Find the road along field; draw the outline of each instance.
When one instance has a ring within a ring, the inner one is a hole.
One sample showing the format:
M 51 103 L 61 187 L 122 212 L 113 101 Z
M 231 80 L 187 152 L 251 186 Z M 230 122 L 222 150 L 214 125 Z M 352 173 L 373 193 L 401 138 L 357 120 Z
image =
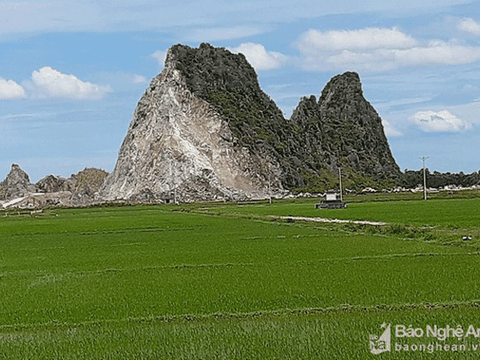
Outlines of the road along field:
M 479 249 L 480 199 L 362 203 L 352 204 L 345 210 L 316 210 L 312 201 L 279 202 L 271 205 L 203 204 L 173 206 L 135 206 L 45 210 L 41 213 L 4 213 L 0 220 L 0 357 L 11 359 L 78 359 L 169 358 L 233 359 L 300 358 L 304 359 L 429 358 L 477 358 L 480 353 L 480 310 Z M 295 219 L 291 217 L 315 217 L 382 222 L 387 224 L 327 223 Z

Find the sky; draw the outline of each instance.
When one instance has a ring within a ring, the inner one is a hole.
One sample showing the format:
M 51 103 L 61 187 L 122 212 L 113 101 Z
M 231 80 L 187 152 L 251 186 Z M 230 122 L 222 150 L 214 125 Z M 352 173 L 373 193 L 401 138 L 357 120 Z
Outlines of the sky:
M 152 78 L 162 71 L 166 50 L 178 43 L 196 47 L 203 42 L 244 54 L 257 72 L 261 88 L 272 98 L 289 118 L 302 96 L 319 95 L 326 84 L 334 75 L 349 71 L 359 72 L 365 96 L 381 116 L 392 152 L 401 169 L 421 169 L 421 157 L 427 157 L 426 166 L 432 171 L 470 173 L 480 168 L 480 1 L 458 0 L 376 0 L 298 1 L 178 0 L 174 2 L 147 0 L 128 1 L 124 0 L 0 0 L 0 180 L 6 177 L 13 163 L 18 163 L 34 183 L 50 174 L 67 177 L 89 166 L 113 171 L 120 146 L 125 136 L 137 103 Z

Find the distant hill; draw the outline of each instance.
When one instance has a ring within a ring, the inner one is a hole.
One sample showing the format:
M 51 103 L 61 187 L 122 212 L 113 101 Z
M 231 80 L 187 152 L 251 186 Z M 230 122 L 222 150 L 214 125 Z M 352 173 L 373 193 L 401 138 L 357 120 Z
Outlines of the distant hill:
M 29 175 L 20 168 L 19 164 L 13 164 L 11 170 L 7 176 L 0 184 L 0 200 L 5 201 L 14 199 L 25 198 L 22 202 L 17 204 L 17 206 L 24 206 L 61 205 L 68 206 L 87 205 L 93 203 L 95 194 L 104 182 L 108 172 L 99 169 L 91 168 L 86 168 L 76 174 L 72 174 L 69 179 L 53 175 L 46 176 L 35 184 L 30 183 Z

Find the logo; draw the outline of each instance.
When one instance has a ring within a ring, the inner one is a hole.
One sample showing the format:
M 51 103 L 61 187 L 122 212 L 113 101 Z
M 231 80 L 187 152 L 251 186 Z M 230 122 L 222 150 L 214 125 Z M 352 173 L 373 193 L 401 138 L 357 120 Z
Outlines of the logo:
M 476 327 L 472 325 L 465 327 L 460 324 L 439 326 L 435 324 L 429 324 L 425 326 L 417 326 L 398 324 L 391 324 L 383 323 L 380 328 L 381 335 L 369 335 L 369 347 L 372 354 L 377 355 L 386 352 L 423 352 L 427 353 L 440 352 L 460 352 L 471 351 L 480 352 L 480 327 Z
M 391 337 L 391 328 L 390 324 L 383 323 L 381 326 L 382 330 L 384 327 L 385 329 L 380 337 L 376 335 L 370 335 L 370 349 L 371 353 L 376 355 L 381 353 L 390 351 Z

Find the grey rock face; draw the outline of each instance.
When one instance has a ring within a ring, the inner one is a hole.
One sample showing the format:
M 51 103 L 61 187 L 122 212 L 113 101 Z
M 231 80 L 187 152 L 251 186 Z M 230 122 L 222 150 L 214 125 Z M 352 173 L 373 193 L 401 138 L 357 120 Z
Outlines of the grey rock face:
M 5 179 L 0 184 L 0 198 L 6 200 L 20 197 L 25 196 L 36 191 L 35 185 L 31 184 L 28 174 L 21 169 L 18 164 L 12 164 L 11 170 Z
M 219 199 L 236 199 L 260 194 L 267 187 L 265 181 L 252 171 L 262 160 L 253 156 L 246 147 L 237 146 L 231 130 L 215 107 L 196 96 L 187 88 L 186 79 L 179 70 L 175 68 L 174 54 L 169 51 L 165 68 L 160 75 L 154 78 L 138 104 L 126 136 L 122 144 L 114 171 L 109 175 L 99 193 L 99 197 L 107 200 L 122 199 L 129 199 L 133 201 L 161 201 L 170 202 L 175 198 L 179 201 L 189 201 Z

